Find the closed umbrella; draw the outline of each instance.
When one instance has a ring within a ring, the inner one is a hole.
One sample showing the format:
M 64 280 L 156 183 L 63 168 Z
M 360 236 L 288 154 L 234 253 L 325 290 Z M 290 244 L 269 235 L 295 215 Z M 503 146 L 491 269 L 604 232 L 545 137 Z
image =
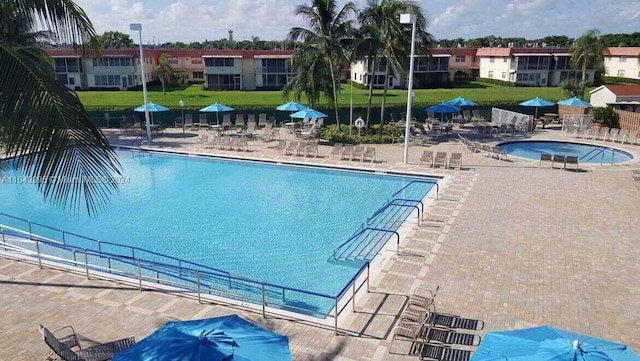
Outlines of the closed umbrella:
M 216 125 L 219 125 L 219 112 L 225 112 L 232 111 L 235 109 L 227 106 L 216 102 L 210 105 L 199 110 L 201 112 L 215 112 L 216 114 Z
M 518 104 L 522 106 L 535 107 L 535 118 L 539 117 L 537 115 L 538 107 L 543 107 L 552 106 L 556 104 L 552 102 L 542 98 L 536 97 Z
M 116 354 L 112 357 L 112 361 L 261 361 L 292 361 L 287 337 L 262 328 L 235 315 L 199 320 L 169 322 L 138 343 L 122 352 Z
M 549 326 L 531 328 L 508 331 L 488 332 L 469 361 L 486 361 L 507 360 L 530 361 L 546 360 L 561 361 L 640 361 L 640 356 L 626 345 Z

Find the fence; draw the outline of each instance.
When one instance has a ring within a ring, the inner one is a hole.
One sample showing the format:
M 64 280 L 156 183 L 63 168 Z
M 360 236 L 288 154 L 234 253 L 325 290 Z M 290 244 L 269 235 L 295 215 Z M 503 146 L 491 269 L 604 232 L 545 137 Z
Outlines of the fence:
M 566 132 L 570 132 L 574 131 L 578 129 L 582 129 L 583 130 L 592 126 L 592 122 L 591 115 L 579 114 L 573 114 L 575 115 L 568 114 L 564 114 L 562 118 L 562 131 Z
M 624 110 L 620 110 L 616 109 L 616 113 L 618 114 L 618 118 L 619 128 L 622 129 L 632 131 L 636 131 L 640 133 L 640 112 L 633 112 Z
M 520 129 L 533 130 L 533 121 L 532 117 L 526 114 L 516 112 L 502 109 L 498 108 L 492 108 L 491 115 L 491 122 L 496 125 L 500 125 L 504 124 L 509 125 L 513 125 L 516 129 Z

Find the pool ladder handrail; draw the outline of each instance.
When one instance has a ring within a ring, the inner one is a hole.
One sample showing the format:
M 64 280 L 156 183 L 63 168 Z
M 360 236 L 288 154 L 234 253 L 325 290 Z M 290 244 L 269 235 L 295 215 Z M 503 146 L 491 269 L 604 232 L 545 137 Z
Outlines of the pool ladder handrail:
M 598 147 L 594 149 L 593 149 L 580 158 L 581 161 L 593 153 L 596 153 L 590 158 L 586 160 L 589 161 L 593 159 L 599 155 L 601 155 L 601 160 L 600 165 L 604 165 L 604 159 L 605 151 L 609 150 L 610 151 L 612 152 L 611 163 L 609 164 L 613 165 L 614 163 L 614 156 L 616 152 L 620 153 L 624 153 L 623 152 L 617 149 L 609 147 Z
M 419 225 L 420 215 L 422 213 L 424 213 L 424 205 L 422 201 L 413 199 L 396 198 L 388 202 L 376 211 L 371 217 L 367 218 L 366 224 L 371 226 L 371 221 L 387 209 L 392 206 L 397 206 L 402 207 L 413 208 L 417 209 L 418 213 L 417 219 Z M 395 201 L 412 202 L 420 203 L 420 209 L 417 204 L 398 204 L 394 203 Z
M 336 260 L 336 255 L 339 250 L 344 247 L 350 243 L 366 231 L 377 231 L 387 233 L 392 233 L 396 235 L 397 241 L 396 253 L 399 254 L 399 248 L 400 236 L 397 231 L 388 229 L 372 227 L 365 227 L 358 232 L 351 236 L 348 240 L 344 242 L 340 245 L 334 250 L 333 259 Z
M 413 184 L 417 183 L 430 184 L 434 184 L 436 187 L 436 200 L 438 199 L 439 191 L 439 185 L 437 180 L 413 180 L 392 195 L 391 198 L 395 197 L 396 196 L 401 192 Z

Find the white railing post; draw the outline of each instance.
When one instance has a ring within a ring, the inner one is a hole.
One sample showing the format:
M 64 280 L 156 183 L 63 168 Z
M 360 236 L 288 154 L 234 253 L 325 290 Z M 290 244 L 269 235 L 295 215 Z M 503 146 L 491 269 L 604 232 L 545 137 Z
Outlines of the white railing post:
M 85 264 L 86 274 L 88 280 L 90 279 L 89 268 L 88 261 L 88 257 L 86 247 L 84 250 L 83 248 Z
M 196 270 L 197 289 L 197 299 L 199 304 L 201 304 L 201 289 L 200 274 L 199 270 Z
M 138 274 L 139 286 L 139 290 L 142 291 L 142 279 L 141 266 L 141 262 L 139 258 L 137 261 Z
M 338 298 L 336 295 L 335 299 L 334 312 L 334 334 L 337 335 L 338 335 Z
M 262 302 L 262 313 L 264 318 L 266 318 L 266 300 L 265 289 L 264 284 L 261 284 Z
M 40 250 L 39 242 L 36 238 L 36 246 L 38 261 L 39 268 L 42 269 L 42 264 Z

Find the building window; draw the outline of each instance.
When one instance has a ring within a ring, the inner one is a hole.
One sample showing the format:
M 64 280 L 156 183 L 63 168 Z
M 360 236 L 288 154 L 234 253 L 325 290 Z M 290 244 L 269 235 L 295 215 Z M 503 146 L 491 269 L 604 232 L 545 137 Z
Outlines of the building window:
M 58 81 L 59 82 L 66 85 L 68 84 L 68 78 L 67 74 L 57 74 L 56 77 Z
M 287 73 L 286 60 L 284 59 L 262 59 L 261 64 L 263 73 Z
M 502 79 L 506 79 L 506 72 L 502 72 L 501 77 Z
M 490 59 L 489 57 L 490 63 L 494 63 L 495 61 L 495 57 L 491 56 Z
M 71 77 L 69 77 L 68 80 L 69 85 L 75 85 L 75 78 Z
M 241 76 L 238 74 L 207 74 L 207 82 L 208 88 L 212 89 L 223 90 L 221 89 L 230 90 L 241 90 Z
M 205 58 L 205 66 L 208 67 L 233 67 L 234 65 L 234 59 L 232 58 Z
M 193 78 L 196 79 L 204 79 L 204 73 L 202 72 L 193 72 Z
M 77 73 L 81 71 L 81 67 L 79 59 L 75 58 L 57 58 L 54 60 L 55 66 L 55 71 L 58 73 Z
M 167 60 L 168 64 L 175 65 L 179 64 L 179 62 L 178 58 L 168 58 Z
M 618 70 L 617 75 L 617 77 L 624 77 L 625 75 L 625 70 Z
M 133 81 L 133 77 L 132 75 L 128 75 L 128 85 L 129 83 L 132 87 L 134 85 Z
M 508 62 L 508 57 L 503 57 L 503 62 L 506 63 Z
M 132 59 L 130 58 L 104 58 L 100 59 L 94 58 L 93 61 L 93 66 L 96 67 L 100 66 L 101 67 L 111 67 L 128 66 L 132 66 Z
M 626 56 L 621 56 L 620 55 L 619 62 L 624 63 L 622 62 L 626 62 Z
M 119 75 L 95 75 L 95 85 L 98 86 L 120 86 L 121 84 L 121 79 Z
M 202 60 L 203 59 L 192 59 L 191 62 L 191 64 L 194 64 L 199 65 L 203 63 Z
M 491 78 L 493 78 L 494 73 L 493 70 L 490 70 L 488 73 L 488 77 Z
M 456 56 L 455 58 L 455 62 L 465 62 L 466 60 L 466 56 Z

